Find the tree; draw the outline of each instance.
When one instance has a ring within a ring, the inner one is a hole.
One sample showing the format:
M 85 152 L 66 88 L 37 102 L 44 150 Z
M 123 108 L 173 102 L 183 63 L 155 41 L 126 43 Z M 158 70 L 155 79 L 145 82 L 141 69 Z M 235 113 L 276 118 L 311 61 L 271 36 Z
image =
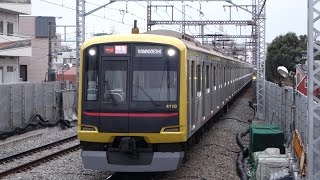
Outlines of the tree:
M 289 32 L 290 33 L 276 37 L 269 46 L 267 50 L 266 65 L 266 77 L 268 81 L 279 82 L 280 78 L 280 76 L 277 72 L 277 67 L 280 66 L 285 66 L 288 70 L 289 71 L 294 71 L 295 73 L 295 66 L 294 66 L 297 62 L 295 61 L 296 57 L 301 57 L 303 51 L 306 51 L 307 47 L 307 36 L 305 35 L 300 35 L 298 38 L 295 33 Z

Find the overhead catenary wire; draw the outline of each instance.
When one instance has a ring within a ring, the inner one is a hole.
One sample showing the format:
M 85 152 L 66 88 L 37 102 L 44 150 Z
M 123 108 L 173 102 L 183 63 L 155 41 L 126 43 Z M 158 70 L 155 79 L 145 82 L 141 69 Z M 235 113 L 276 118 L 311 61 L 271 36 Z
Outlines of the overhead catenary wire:
M 106 6 L 107 7 L 103 7 L 109 9 L 116 11 L 121 11 L 119 12 L 123 11 L 127 14 L 129 14 L 133 16 L 142 20 L 146 21 L 146 19 L 142 17 L 138 16 L 131 12 L 127 9 L 126 10 L 122 9 L 119 9 Z M 97 6 L 101 6 L 102 5 L 94 3 L 87 1 L 86 2 L 86 3 Z
M 120 24 L 121 24 L 132 27 L 132 24 L 124 23 L 120 21 L 119 21 L 109 18 L 94 14 L 91 14 L 91 16 L 99 17 L 99 18 L 114 22 Z M 61 7 L 71 10 L 76 11 L 76 9 L 74 8 L 59 4 L 55 3 L 45 0 L 40 0 L 40 1 L 50 4 Z M 147 29 L 144 28 L 140 28 L 145 30 Z
M 190 5 L 185 2 L 182 3 L 184 4 L 191 8 L 192 9 L 193 9 L 200 13 L 200 16 L 201 14 L 203 18 L 204 17 L 208 22 L 210 19 L 206 17 L 203 11 L 194 7 Z M 205 27 L 209 32 L 216 33 L 211 30 L 206 26 Z M 220 31 L 224 33 L 226 33 L 222 30 L 221 30 L 218 28 L 216 27 L 218 26 L 214 25 L 215 29 L 216 28 Z M 193 20 L 190 16 L 189 17 Z

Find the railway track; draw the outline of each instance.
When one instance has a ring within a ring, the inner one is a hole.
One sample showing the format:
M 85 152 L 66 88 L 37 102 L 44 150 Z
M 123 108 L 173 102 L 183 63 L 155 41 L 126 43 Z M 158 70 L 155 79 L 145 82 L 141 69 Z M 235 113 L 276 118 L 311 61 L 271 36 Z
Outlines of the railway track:
M 42 163 L 47 162 L 56 158 L 77 150 L 80 149 L 80 144 L 77 144 L 70 147 L 51 153 L 48 155 L 30 161 L 23 164 L 18 165 L 0 172 L 0 179 L 11 174 L 24 171 L 33 167 L 37 166 Z M 19 153 L 0 159 L 0 165 L 5 165 L 6 163 L 10 163 L 18 160 L 19 159 L 34 155 L 37 153 L 43 152 L 59 146 L 65 144 L 65 143 L 73 141 L 77 139 L 77 136 L 73 136 L 68 138 L 67 138 L 51 143 L 29 150 Z

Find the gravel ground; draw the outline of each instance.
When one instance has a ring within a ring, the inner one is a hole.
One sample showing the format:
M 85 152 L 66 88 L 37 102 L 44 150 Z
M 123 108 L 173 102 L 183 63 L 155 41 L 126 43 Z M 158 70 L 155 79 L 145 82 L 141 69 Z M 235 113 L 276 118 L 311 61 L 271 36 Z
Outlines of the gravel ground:
M 76 127 L 68 129 L 63 130 L 59 127 L 54 127 L 56 128 L 51 128 L 41 129 L 25 133 L 25 134 L 20 135 L 8 138 L 8 139 L 0 141 L 0 147 L 1 149 L 0 154 L 0 158 L 6 157 L 14 154 L 22 152 L 28 150 L 50 143 L 69 137 L 76 135 L 77 131 Z
M 235 118 L 245 122 L 253 116 L 253 110 L 248 105 L 248 101 L 253 98 L 252 88 L 249 88 L 242 94 L 238 98 L 229 109 L 228 113 L 223 116 L 220 121 L 216 121 L 210 131 L 206 132 L 199 144 L 193 147 L 190 151 L 186 153 L 187 157 L 187 161 L 178 170 L 171 172 L 159 174 L 155 179 L 170 179 L 189 180 L 193 179 L 198 180 L 224 180 L 239 179 L 236 172 L 236 168 L 235 164 L 237 156 L 237 152 L 241 151 L 236 142 L 236 133 L 245 131 L 249 127 L 249 123 L 245 123 L 230 119 L 225 118 Z M 244 145 L 249 142 L 245 139 Z
M 239 97 L 229 109 L 228 113 L 218 121 L 216 121 L 210 131 L 205 133 L 201 142 L 186 153 L 187 157 L 187 161 L 176 171 L 163 173 L 157 173 L 152 178 L 156 180 L 167 179 L 175 179 L 184 180 L 197 179 L 201 180 L 238 179 L 235 164 L 237 154 L 240 150 L 236 143 L 236 133 L 245 131 L 248 127 L 250 123 L 240 122 L 236 120 L 226 119 L 227 118 L 235 118 L 245 122 L 253 116 L 253 111 L 248 105 L 248 101 L 252 99 L 253 95 L 252 89 L 249 88 Z M 83 168 L 80 156 L 80 149 L 79 151 L 73 152 L 61 158 L 45 163 L 26 172 L 20 173 L 6 177 L 6 179 L 60 179 L 93 179 L 105 179 L 112 173 L 87 170 Z M 75 134 L 76 129 L 72 129 L 53 133 L 47 137 L 40 136 L 47 139 L 43 141 L 39 138 L 35 138 L 37 139 L 24 144 L 29 147 L 34 147 L 34 144 L 40 144 L 40 142 L 57 141 L 57 137 L 61 137 L 61 138 Z M 249 143 L 246 138 L 244 144 Z M 6 150 L 6 152 L 11 152 L 10 150 Z M 21 148 L 20 146 L 15 149 Z
M 83 180 L 94 180 L 105 179 L 112 174 L 109 172 L 102 172 L 84 169 L 82 165 L 82 161 L 80 157 L 80 150 L 73 152 L 64 156 L 63 157 L 49 162 L 41 165 L 34 168 L 29 171 L 16 174 L 6 177 L 6 179 L 15 180 L 21 179 L 26 180 Z
M 73 141 L 71 141 L 67 143 L 65 143 L 61 145 L 54 147 L 53 148 L 38 152 L 39 153 L 32 154 L 28 156 L 21 158 L 15 160 L 7 163 L 1 164 L 0 165 L 0 173 L 2 170 L 6 170 L 11 168 L 16 167 L 25 163 L 36 160 L 42 157 L 44 157 L 51 154 L 55 153 L 64 149 L 66 149 L 75 145 L 79 144 L 79 141 L 77 140 Z

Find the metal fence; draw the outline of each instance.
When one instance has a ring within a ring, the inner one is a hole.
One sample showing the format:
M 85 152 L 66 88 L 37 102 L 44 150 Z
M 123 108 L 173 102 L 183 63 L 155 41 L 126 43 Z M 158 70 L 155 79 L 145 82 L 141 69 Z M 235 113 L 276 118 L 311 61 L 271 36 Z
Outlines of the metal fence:
M 34 114 L 38 114 L 42 116 L 46 120 L 53 122 L 60 118 L 64 118 L 65 111 L 68 111 L 68 114 L 73 113 L 70 109 L 74 108 L 75 91 L 62 90 L 62 86 L 60 82 L 46 82 L 42 83 L 29 83 L 7 84 L 0 84 L 0 131 L 5 130 L 14 127 L 22 127 L 28 123 L 30 119 Z M 69 120 L 74 118 L 68 118 Z
M 280 125 L 283 129 L 285 133 L 285 137 L 288 138 L 291 134 L 290 126 L 293 121 L 293 91 L 291 87 L 280 87 L 276 84 L 271 82 L 266 81 L 266 106 L 265 104 L 266 110 L 266 120 L 270 123 Z M 308 138 L 307 129 L 307 97 L 297 91 L 296 96 L 296 128 L 299 132 L 301 136 L 302 141 L 306 144 Z
M 293 119 L 293 91 L 291 87 L 280 87 L 276 84 L 266 81 L 265 87 L 266 89 L 265 101 L 266 100 L 265 105 L 266 119 L 268 123 L 276 124 L 281 126 L 285 134 L 285 138 L 292 138 L 290 127 L 292 123 Z M 300 134 L 303 144 L 307 147 L 308 137 L 308 130 L 307 107 L 307 97 L 299 92 L 296 92 L 296 128 Z M 320 170 L 320 157 L 314 159 L 314 168 Z M 317 129 L 316 134 L 319 135 L 320 133 L 320 123 L 315 123 L 314 129 Z M 316 150 L 320 151 L 320 147 L 316 147 Z M 320 115 L 320 112 L 317 114 Z

